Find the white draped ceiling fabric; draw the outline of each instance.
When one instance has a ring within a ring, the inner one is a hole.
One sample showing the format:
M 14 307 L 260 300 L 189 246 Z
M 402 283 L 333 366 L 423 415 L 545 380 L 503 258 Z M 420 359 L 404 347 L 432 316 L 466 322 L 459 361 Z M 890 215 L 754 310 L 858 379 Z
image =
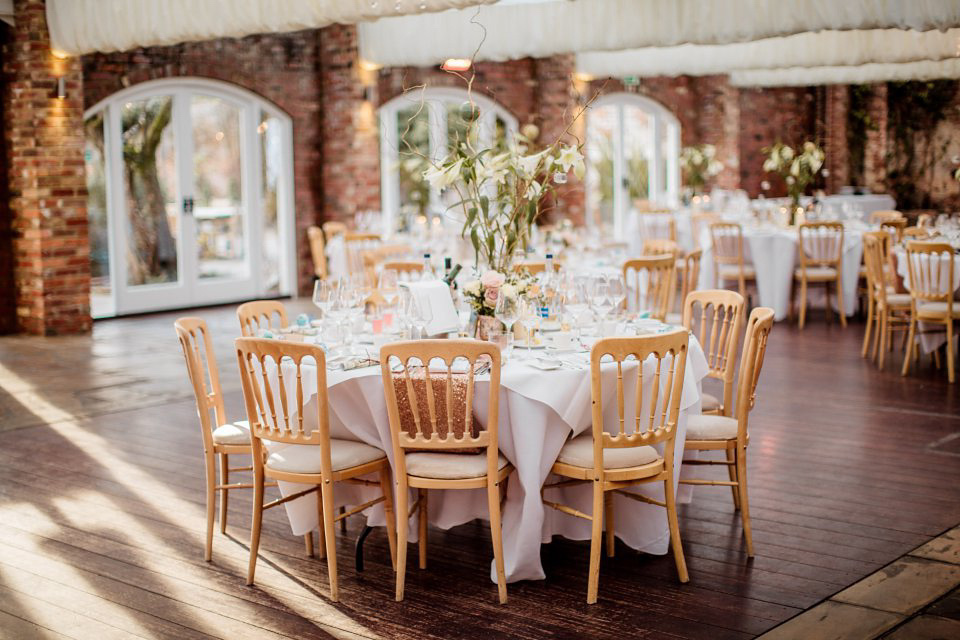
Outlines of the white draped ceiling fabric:
M 164 45 L 229 37 L 240 37 L 260 33 L 285 32 L 322 27 L 336 23 L 346 24 L 392 16 L 439 11 L 475 5 L 494 0 L 158 0 L 46 0 L 47 19 L 53 48 L 71 55 L 99 52 L 123 51 L 139 47 Z

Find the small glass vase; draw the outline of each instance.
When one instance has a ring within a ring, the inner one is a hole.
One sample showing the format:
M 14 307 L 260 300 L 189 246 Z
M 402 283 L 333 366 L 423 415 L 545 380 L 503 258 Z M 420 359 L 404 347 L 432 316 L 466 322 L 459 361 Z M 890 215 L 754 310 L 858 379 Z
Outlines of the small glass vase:
M 477 317 L 476 334 L 476 338 L 480 340 L 488 340 L 493 336 L 503 334 L 503 329 L 502 324 L 495 316 L 481 315 Z

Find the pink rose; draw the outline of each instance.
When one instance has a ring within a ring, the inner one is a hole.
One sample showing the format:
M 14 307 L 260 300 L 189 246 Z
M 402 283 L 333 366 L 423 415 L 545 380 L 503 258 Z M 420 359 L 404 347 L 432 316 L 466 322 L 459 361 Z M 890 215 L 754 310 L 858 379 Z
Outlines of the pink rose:
M 484 300 L 487 305 L 491 307 L 495 307 L 499 296 L 499 287 L 487 287 L 484 291 Z
M 504 284 L 506 280 L 506 276 L 495 270 L 490 270 L 483 274 L 480 280 L 481 284 L 486 288 L 498 288 Z

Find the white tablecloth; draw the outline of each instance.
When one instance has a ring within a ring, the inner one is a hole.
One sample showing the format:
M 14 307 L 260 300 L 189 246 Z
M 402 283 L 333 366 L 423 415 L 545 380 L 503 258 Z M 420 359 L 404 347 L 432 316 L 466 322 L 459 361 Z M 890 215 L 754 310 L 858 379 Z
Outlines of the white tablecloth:
M 946 333 L 938 330 L 942 329 L 943 325 L 932 324 L 920 322 L 918 326 L 920 332 L 920 345 L 923 353 L 930 353 L 946 343 Z M 905 250 L 901 247 L 897 247 L 893 249 L 897 260 L 897 271 L 903 280 L 904 287 L 909 291 L 910 285 L 908 266 Z M 941 265 L 938 271 L 940 275 L 939 290 L 945 293 L 949 286 L 949 275 L 947 265 L 949 258 L 945 255 L 940 255 Z M 960 256 L 954 256 L 954 265 L 953 282 L 954 292 L 960 291 Z M 953 305 L 960 305 L 960 300 L 956 300 Z M 954 343 L 959 338 L 955 336 Z
M 745 262 L 753 264 L 756 270 L 756 285 L 760 306 L 774 308 L 775 319 L 779 321 L 787 318 L 795 268 L 799 267 L 797 252 L 799 241 L 796 229 L 782 229 L 774 227 L 756 227 L 745 224 L 743 228 Z M 862 253 L 862 235 L 859 230 L 847 229 L 844 235 L 843 268 L 842 280 L 843 288 L 844 313 L 849 316 L 855 312 L 857 303 L 857 290 Z M 703 251 L 698 289 L 715 288 L 714 272 L 715 268 L 708 230 L 703 230 L 700 240 Z M 822 300 L 822 286 L 808 287 L 809 305 L 816 305 L 818 297 Z
M 509 481 L 502 522 L 507 581 L 545 578 L 540 561 L 540 545 L 556 534 L 575 539 L 590 538 L 590 523 L 546 508 L 541 501 L 540 490 L 566 439 L 591 427 L 590 368 L 541 371 L 517 359 L 505 365 L 501 375 L 499 449 L 516 468 Z M 393 455 L 380 367 L 370 367 L 353 371 L 328 371 L 331 434 L 335 437 L 357 440 L 382 448 L 392 460 Z M 633 548 L 657 555 L 668 552 L 669 534 L 664 509 L 617 496 L 616 536 Z M 430 491 L 430 524 L 445 529 L 479 518 L 488 519 L 486 490 Z M 677 479 L 680 473 L 687 414 L 700 412 L 699 385 L 709 369 L 697 339 L 691 335 L 675 451 Z M 312 495 L 285 504 L 294 535 L 301 535 L 318 527 L 316 497 Z M 554 499 L 587 512 L 592 496 L 589 485 L 552 490 Z M 357 504 L 369 499 L 371 489 L 342 483 L 335 488 L 335 506 Z M 478 377 L 474 404 L 479 420 L 485 421 L 487 383 Z M 609 366 L 604 373 L 604 393 L 615 394 L 615 367 Z M 316 388 L 316 368 L 303 367 L 303 389 Z M 662 483 L 636 489 L 640 492 L 663 500 Z M 368 512 L 368 524 L 383 525 L 383 512 L 379 505 Z M 291 373 L 284 376 L 291 401 L 295 398 L 293 366 L 290 362 Z M 281 483 L 279 488 L 286 495 L 303 488 L 297 484 Z M 615 423 L 616 402 L 607 402 L 609 424 Z M 636 373 L 636 365 L 623 367 L 626 385 Z M 650 359 L 644 363 L 645 380 L 651 380 L 654 364 Z M 416 540 L 416 518 L 411 518 L 411 540 Z M 271 379 L 276 380 L 276 372 L 268 369 Z M 491 562 L 491 580 L 495 580 L 495 571 Z

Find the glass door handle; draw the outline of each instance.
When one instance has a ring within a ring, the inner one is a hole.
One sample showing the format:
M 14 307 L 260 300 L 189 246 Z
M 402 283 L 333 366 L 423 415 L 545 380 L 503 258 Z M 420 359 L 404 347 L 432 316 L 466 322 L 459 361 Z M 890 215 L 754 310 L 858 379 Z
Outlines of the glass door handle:
M 192 215 L 194 208 L 194 199 L 189 197 L 183 199 L 182 208 L 183 206 L 183 213 L 187 215 Z

